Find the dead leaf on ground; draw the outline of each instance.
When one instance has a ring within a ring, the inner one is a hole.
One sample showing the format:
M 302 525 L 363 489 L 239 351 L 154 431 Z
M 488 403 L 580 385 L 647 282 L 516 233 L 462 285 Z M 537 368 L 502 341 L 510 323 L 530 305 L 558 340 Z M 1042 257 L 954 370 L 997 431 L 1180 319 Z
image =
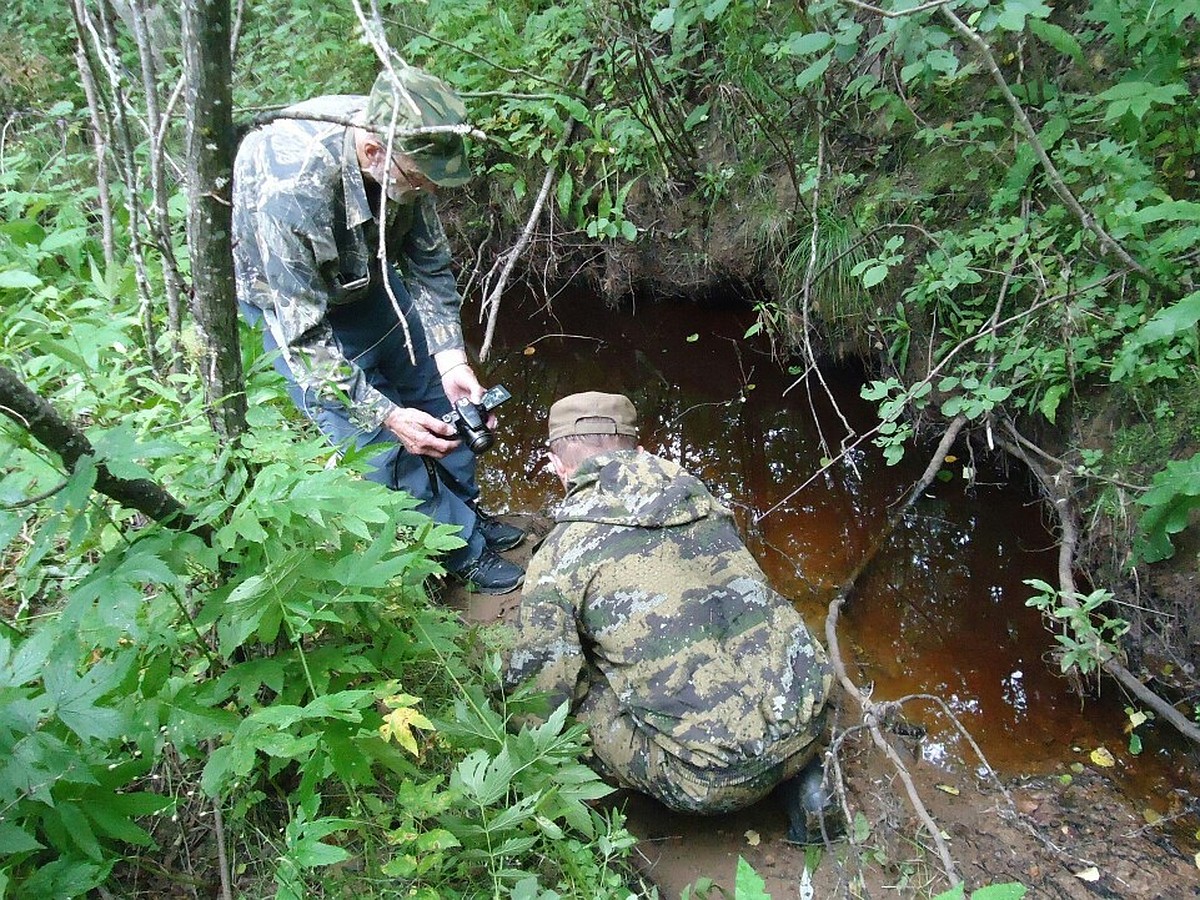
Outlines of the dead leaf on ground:
M 1093 750 L 1090 755 L 1091 761 L 1095 764 L 1102 767 L 1114 767 L 1116 764 L 1115 756 L 1105 747 L 1101 746 Z
M 1093 866 L 1073 874 L 1078 878 L 1086 882 L 1097 882 L 1100 878 L 1100 873 L 1097 867 Z
M 745 837 L 749 846 L 757 846 L 761 843 L 761 838 L 758 832 L 752 829 L 745 832 Z
M 960 792 L 958 788 L 945 784 L 936 784 L 935 787 L 941 791 L 952 796 L 959 796 Z

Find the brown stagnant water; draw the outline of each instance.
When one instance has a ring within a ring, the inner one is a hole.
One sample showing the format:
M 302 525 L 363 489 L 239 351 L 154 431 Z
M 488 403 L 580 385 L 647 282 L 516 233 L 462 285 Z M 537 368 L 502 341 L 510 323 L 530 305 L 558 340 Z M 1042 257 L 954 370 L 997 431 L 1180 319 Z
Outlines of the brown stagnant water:
M 736 513 L 749 546 L 778 590 L 793 599 L 815 633 L 822 636 L 831 592 L 850 574 L 927 464 L 930 450 L 910 449 L 899 466 L 887 466 L 878 450 L 865 440 L 842 462 L 812 480 L 823 456 L 820 434 L 837 450 L 846 434 L 842 415 L 860 435 L 873 424 L 873 405 L 858 398 L 863 374 L 850 366 L 823 371 L 840 416 L 814 378 L 809 389 L 771 360 L 766 344 L 743 339 L 755 315 L 744 307 L 644 303 L 613 311 L 589 295 L 565 294 L 548 305 L 532 297 L 507 297 L 483 380 L 508 386 L 514 399 L 500 409 L 499 444 L 481 462 L 484 502 L 498 513 L 543 513 L 562 493 L 543 450 L 546 413 L 554 399 L 584 389 L 626 393 L 639 409 L 643 446 L 697 473 Z M 1083 704 L 1048 660 L 1054 643 L 1036 611 L 1025 606 L 1028 578 L 1056 581 L 1056 548 L 1037 499 L 1020 471 L 1005 473 L 981 465 L 973 485 L 962 478 L 969 451 L 959 445 L 956 455 L 869 566 L 842 614 L 838 639 L 859 685 L 873 683 L 876 700 L 919 693 L 939 695 L 954 710 L 996 769 L 1009 777 L 1059 771 L 1105 745 L 1119 764 L 1106 772 L 1138 802 L 1165 808 L 1172 793 L 1179 807 L 1181 749 L 1143 725 L 1144 751 L 1136 757 L 1128 753 L 1123 699 L 1114 684 Z M 928 761 L 948 768 L 979 764 L 947 719 L 921 701 L 905 706 L 905 717 L 929 729 L 921 750 Z

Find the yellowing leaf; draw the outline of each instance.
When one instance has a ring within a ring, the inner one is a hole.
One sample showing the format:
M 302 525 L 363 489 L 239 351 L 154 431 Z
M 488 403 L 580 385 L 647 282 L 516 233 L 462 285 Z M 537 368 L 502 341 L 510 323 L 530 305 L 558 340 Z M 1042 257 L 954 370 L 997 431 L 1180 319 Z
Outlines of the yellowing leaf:
M 957 457 L 951 454 L 947 454 L 944 459 L 945 464 L 951 464 L 957 461 Z
M 1097 867 L 1093 866 L 1078 872 L 1074 873 L 1075 877 L 1086 882 L 1094 882 L 1098 881 L 1100 877 L 1100 873 Z
M 749 846 L 757 846 L 760 844 L 761 840 L 759 833 L 752 829 L 745 832 L 745 837 Z
M 1198 868 L 1200 868 L 1200 851 L 1195 854 L 1194 860 Z
M 1136 711 L 1129 714 L 1129 725 L 1127 730 L 1135 729 L 1146 722 L 1149 719 L 1146 713 L 1140 711 Z
M 402 706 L 387 714 L 379 728 L 380 734 L 385 741 L 394 740 L 403 748 L 415 756 L 419 755 L 419 749 L 412 729 L 434 730 L 434 726 L 423 714 L 408 706 Z
M 938 784 L 934 786 L 941 791 L 952 796 L 959 796 L 960 792 L 958 789 L 952 786 L 944 784 Z
M 699 333 L 693 333 L 686 338 L 687 343 L 693 343 L 699 340 Z
M 1156 825 L 1162 821 L 1162 815 L 1152 808 L 1147 807 L 1147 808 L 1143 810 L 1143 819 L 1150 825 Z
M 531 356 L 536 353 L 536 349 L 532 346 L 526 346 L 523 351 L 523 355 L 527 356 Z
M 1102 767 L 1115 767 L 1116 761 L 1112 753 L 1105 747 L 1101 746 L 1093 750 L 1090 755 L 1091 761 L 1095 764 Z

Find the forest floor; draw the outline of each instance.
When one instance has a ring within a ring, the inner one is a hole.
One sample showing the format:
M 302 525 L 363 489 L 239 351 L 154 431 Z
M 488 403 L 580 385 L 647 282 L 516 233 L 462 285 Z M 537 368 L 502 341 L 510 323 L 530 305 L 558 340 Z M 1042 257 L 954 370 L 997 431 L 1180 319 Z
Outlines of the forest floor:
M 1200 898 L 1200 854 L 1193 858 L 1195 814 L 1186 803 L 1164 816 L 1139 808 L 1099 766 L 1087 764 L 1072 770 L 1034 776 L 983 777 L 972 764 L 938 765 L 922 759 L 917 738 L 891 735 L 890 740 L 907 767 L 920 798 L 945 837 L 958 874 L 970 891 L 985 885 L 1021 882 L 1031 898 Z M 638 838 L 633 863 L 664 900 L 677 900 L 684 889 L 705 877 L 726 892 L 714 891 L 708 896 L 733 898 L 739 858 L 745 859 L 763 880 L 772 900 L 847 897 L 930 897 L 950 887 L 932 842 L 924 835 L 894 767 L 871 742 L 863 730 L 841 744 L 840 763 L 847 807 L 852 813 L 851 835 L 818 849 L 788 844 L 784 811 L 773 796 L 736 814 L 708 818 L 677 814 L 640 795 L 620 791 L 606 802 L 624 810 L 629 830 Z M 521 600 L 520 591 L 501 597 L 480 597 L 452 587 L 442 599 L 472 623 L 485 625 L 512 620 Z M 543 519 L 511 520 L 531 530 L 532 539 L 506 556 L 524 565 L 547 524 Z

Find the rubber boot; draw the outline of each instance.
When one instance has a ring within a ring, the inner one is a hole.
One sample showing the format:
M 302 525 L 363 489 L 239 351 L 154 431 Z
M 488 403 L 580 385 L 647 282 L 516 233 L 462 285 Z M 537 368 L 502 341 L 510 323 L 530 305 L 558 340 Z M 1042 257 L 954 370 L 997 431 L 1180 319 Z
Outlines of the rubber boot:
M 824 785 L 823 759 L 818 755 L 797 775 L 780 786 L 779 790 L 784 801 L 789 824 L 786 838 L 788 842 L 802 845 L 823 843 L 826 838 L 833 839 L 841 836 L 843 829 L 840 816 L 834 805 L 834 793 L 833 787 Z

